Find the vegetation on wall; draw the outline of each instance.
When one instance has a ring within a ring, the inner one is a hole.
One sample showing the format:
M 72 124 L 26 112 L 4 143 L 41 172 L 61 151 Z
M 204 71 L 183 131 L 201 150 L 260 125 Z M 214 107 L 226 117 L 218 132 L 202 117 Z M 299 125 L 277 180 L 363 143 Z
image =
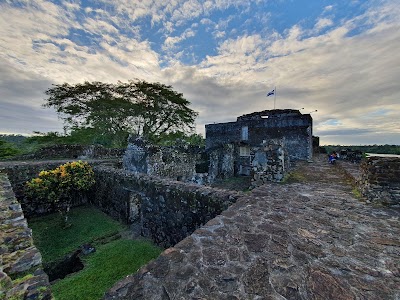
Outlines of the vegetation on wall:
M 45 171 L 41 171 L 37 177 L 32 179 L 26 183 L 26 195 L 36 200 L 53 203 L 56 206 L 63 217 L 65 223 L 64 226 L 68 226 L 68 213 L 74 200 L 84 196 L 84 192 L 88 191 L 95 182 L 94 177 L 94 173 L 91 167 L 87 162 L 76 161 L 74 162 L 69 162 L 60 166 L 53 170 Z

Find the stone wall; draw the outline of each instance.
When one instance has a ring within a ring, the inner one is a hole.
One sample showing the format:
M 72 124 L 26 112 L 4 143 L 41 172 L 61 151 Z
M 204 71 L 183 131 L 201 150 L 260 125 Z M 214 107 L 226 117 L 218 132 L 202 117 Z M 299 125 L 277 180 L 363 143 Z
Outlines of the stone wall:
M 24 155 L 12 159 L 25 160 L 50 159 L 78 159 L 85 158 L 89 159 L 108 158 L 120 158 L 124 155 L 125 149 L 109 149 L 104 147 L 100 145 L 92 145 L 88 146 L 80 145 L 54 145 L 50 146 L 44 147 L 32 154 Z
M 17 201 L 12 191 L 11 185 L 5 173 L 0 173 L 0 253 L 0 299 L 27 299 L 31 300 L 40 299 L 52 299 L 48 277 L 44 272 L 42 268 L 42 258 L 40 253 L 37 248 L 33 245 L 32 232 L 29 228 L 20 205 Z
M 363 195 L 367 197 L 371 202 L 389 205 L 396 205 L 400 204 L 400 157 L 389 157 L 371 156 L 373 157 L 368 157 L 361 163 L 361 177 L 359 181 L 360 189 Z
M 94 167 L 96 182 L 90 201 L 109 215 L 116 219 L 129 224 L 136 223 L 140 228 L 142 235 L 150 238 L 156 243 L 164 247 L 172 246 L 190 234 L 196 229 L 220 213 L 236 201 L 241 193 L 230 192 L 197 185 L 174 181 L 144 174 L 136 174 L 123 170 L 100 166 Z

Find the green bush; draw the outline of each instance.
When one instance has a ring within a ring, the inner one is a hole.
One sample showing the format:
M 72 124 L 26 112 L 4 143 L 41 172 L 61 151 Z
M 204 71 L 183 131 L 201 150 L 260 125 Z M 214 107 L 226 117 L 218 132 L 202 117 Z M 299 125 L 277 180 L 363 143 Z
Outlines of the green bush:
M 63 216 L 65 221 L 65 225 L 67 225 L 68 219 L 68 213 L 71 207 L 73 200 L 83 196 L 84 192 L 88 191 L 95 182 L 94 177 L 94 173 L 91 167 L 87 162 L 77 161 L 73 162 L 69 162 L 53 170 L 40 172 L 38 177 L 26 182 L 26 195 L 37 200 L 54 203 L 55 205 Z

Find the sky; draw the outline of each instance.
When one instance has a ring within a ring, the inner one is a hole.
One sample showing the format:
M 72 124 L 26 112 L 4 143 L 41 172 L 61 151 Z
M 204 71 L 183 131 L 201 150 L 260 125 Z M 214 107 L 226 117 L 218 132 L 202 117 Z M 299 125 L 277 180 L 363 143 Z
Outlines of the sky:
M 88 81 L 116 82 L 138 79 L 170 85 L 192 103 L 190 107 L 199 113 L 196 123 L 196 132 L 204 134 L 204 124 L 234 121 L 239 115 L 274 108 L 274 96 L 267 97 L 267 93 L 276 88 L 276 109 L 298 109 L 303 113 L 311 113 L 314 123 L 313 134 L 320 137 L 321 144 L 361 145 L 366 144 L 400 144 L 400 2 L 396 0 L 365 1 L 339 0 L 209 0 L 205 1 L 157 0 L 0 0 L 0 133 L 30 134 L 34 131 L 62 131 L 63 125 L 54 110 L 42 107 L 46 97 L 44 92 L 54 84 L 68 83 L 73 84 Z

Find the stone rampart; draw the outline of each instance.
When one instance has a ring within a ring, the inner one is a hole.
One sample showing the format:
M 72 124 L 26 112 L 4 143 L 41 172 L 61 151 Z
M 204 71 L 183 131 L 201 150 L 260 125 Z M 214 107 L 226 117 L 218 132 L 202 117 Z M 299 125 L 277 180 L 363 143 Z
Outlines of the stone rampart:
M 390 157 L 372 156 L 366 158 L 361 165 L 361 177 L 359 181 L 359 186 L 361 191 L 371 202 L 384 204 L 387 205 L 396 205 L 400 204 L 400 157 Z
M 17 201 L 12 191 L 11 185 L 6 174 L 0 173 L 0 253 L 0 299 L 27 299 L 34 300 L 52 299 L 48 277 L 42 269 L 42 258 L 40 253 L 37 248 L 33 245 L 32 232 L 29 228 L 20 205 Z
M 98 207 L 114 218 L 124 222 L 140 224 L 141 234 L 152 239 L 156 243 L 165 247 L 172 246 L 190 234 L 196 229 L 226 209 L 237 200 L 240 193 L 226 191 L 167 179 L 143 174 L 134 174 L 124 170 L 101 166 L 94 167 L 96 182 L 90 201 Z

